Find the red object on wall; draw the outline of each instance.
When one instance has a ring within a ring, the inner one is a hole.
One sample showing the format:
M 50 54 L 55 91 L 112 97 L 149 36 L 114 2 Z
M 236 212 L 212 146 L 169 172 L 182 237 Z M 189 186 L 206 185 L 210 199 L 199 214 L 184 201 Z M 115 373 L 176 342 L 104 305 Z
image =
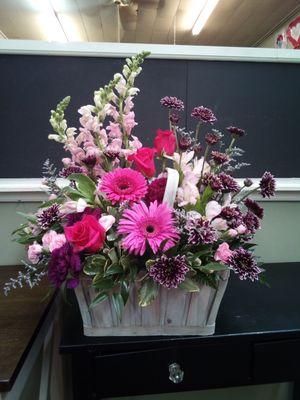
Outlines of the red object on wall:
M 288 27 L 286 34 L 289 41 L 295 50 L 296 49 L 300 49 L 300 16 L 299 16 L 294 20 L 292 21 Z

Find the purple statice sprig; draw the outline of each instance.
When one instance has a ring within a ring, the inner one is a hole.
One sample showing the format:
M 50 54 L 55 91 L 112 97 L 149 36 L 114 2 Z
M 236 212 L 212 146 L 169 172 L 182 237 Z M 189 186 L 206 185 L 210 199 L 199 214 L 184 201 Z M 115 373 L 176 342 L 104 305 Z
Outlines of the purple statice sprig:
M 39 269 L 38 270 L 37 266 L 31 265 L 26 262 L 22 260 L 21 262 L 24 266 L 25 271 L 18 271 L 18 274 L 16 278 L 10 278 L 8 282 L 6 282 L 3 289 L 4 291 L 4 295 L 7 296 L 12 289 L 22 288 L 25 284 L 31 288 L 38 285 L 47 272 L 46 272 L 45 268 Z
M 58 177 L 56 168 L 52 162 L 51 164 L 49 158 L 48 160 L 47 158 L 42 167 L 43 183 L 43 185 L 47 188 L 46 190 L 49 195 L 54 194 L 54 195 L 58 195 L 61 191 L 59 187 L 56 182 Z

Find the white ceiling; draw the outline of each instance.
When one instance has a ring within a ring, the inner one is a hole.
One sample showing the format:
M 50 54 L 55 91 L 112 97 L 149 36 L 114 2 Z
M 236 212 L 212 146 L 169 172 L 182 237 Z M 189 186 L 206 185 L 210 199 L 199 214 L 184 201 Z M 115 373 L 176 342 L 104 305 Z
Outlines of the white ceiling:
M 199 13 L 199 7 L 203 0 L 133 0 L 129 7 L 120 7 L 120 18 L 118 24 L 118 17 L 117 6 L 113 5 L 113 0 L 0 0 L 0 28 L 4 37 L 15 39 L 53 40 L 53 32 L 62 36 L 62 40 L 77 41 L 91 41 L 95 42 L 108 41 L 134 42 L 145 43 L 174 43 L 174 30 L 176 31 L 176 44 L 226 45 L 231 46 L 251 46 L 255 44 L 290 15 L 300 8 L 299 0 L 220 0 L 217 6 L 201 32 L 198 36 L 192 36 L 191 30 Z M 118 35 L 118 25 L 120 29 Z

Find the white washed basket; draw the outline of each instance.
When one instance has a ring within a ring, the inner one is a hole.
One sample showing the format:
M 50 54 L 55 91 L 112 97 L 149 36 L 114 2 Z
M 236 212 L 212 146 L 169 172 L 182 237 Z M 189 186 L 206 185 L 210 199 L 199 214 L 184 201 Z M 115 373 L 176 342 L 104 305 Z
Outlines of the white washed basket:
M 84 335 L 89 336 L 134 336 L 139 335 L 143 336 L 152 335 L 210 335 L 214 333 L 216 316 L 224 293 L 226 288 L 229 276 L 229 271 L 223 271 L 219 273 L 220 277 L 218 291 L 204 284 L 201 288 L 199 292 L 187 293 L 179 289 L 168 289 L 161 287 L 157 298 L 150 306 L 144 307 L 139 307 L 137 295 L 137 287 L 133 286 L 130 291 L 129 299 L 125 307 L 121 321 L 118 320 L 114 307 L 111 300 L 106 300 L 91 309 L 89 305 L 96 294 L 95 290 L 90 286 L 91 282 L 89 279 L 83 279 L 75 290 L 76 295 L 81 313 L 84 331 Z

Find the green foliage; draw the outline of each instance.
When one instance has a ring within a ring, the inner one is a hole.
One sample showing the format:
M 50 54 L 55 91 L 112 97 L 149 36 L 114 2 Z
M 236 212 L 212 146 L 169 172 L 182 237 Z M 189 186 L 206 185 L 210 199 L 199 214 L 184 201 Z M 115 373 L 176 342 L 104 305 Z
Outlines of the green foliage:
M 206 285 L 216 289 L 218 288 L 218 275 L 215 273 L 206 273 L 199 271 L 197 274 L 197 276 L 195 278 L 199 284 Z
M 109 297 L 107 293 L 101 291 L 101 292 L 98 293 L 90 304 L 90 306 L 88 307 L 92 308 L 94 307 L 101 302 L 105 300 Z
M 198 292 L 200 290 L 198 285 L 195 281 L 190 278 L 185 278 L 185 280 L 181 283 L 179 284 L 179 288 L 187 292 Z
M 202 215 L 206 214 L 205 213 L 205 208 L 207 204 L 211 199 L 214 193 L 214 192 L 209 185 L 205 188 L 205 189 L 202 195 L 197 202 L 194 209 Z
M 224 264 L 216 262 L 211 262 L 209 263 L 201 266 L 201 269 L 205 271 L 218 271 L 227 270 L 228 268 L 228 266 Z
M 142 307 L 148 306 L 157 296 L 158 294 L 158 284 L 151 279 L 149 278 L 144 280 L 139 290 L 139 305 Z
M 124 302 L 121 294 L 119 293 L 113 293 L 112 296 L 112 302 L 116 312 L 118 319 L 121 320 L 122 315 L 124 308 Z
M 93 203 L 95 196 L 96 187 L 94 182 L 87 176 L 79 173 L 75 173 L 68 176 L 68 179 L 76 182 L 77 190 L 81 195 L 81 197 L 82 197 L 88 200 L 88 202 Z
M 95 256 L 90 256 L 85 259 L 84 269 L 83 270 L 86 275 L 93 276 L 100 273 L 104 271 L 104 267 L 107 261 L 106 257 L 103 255 L 93 255 Z

